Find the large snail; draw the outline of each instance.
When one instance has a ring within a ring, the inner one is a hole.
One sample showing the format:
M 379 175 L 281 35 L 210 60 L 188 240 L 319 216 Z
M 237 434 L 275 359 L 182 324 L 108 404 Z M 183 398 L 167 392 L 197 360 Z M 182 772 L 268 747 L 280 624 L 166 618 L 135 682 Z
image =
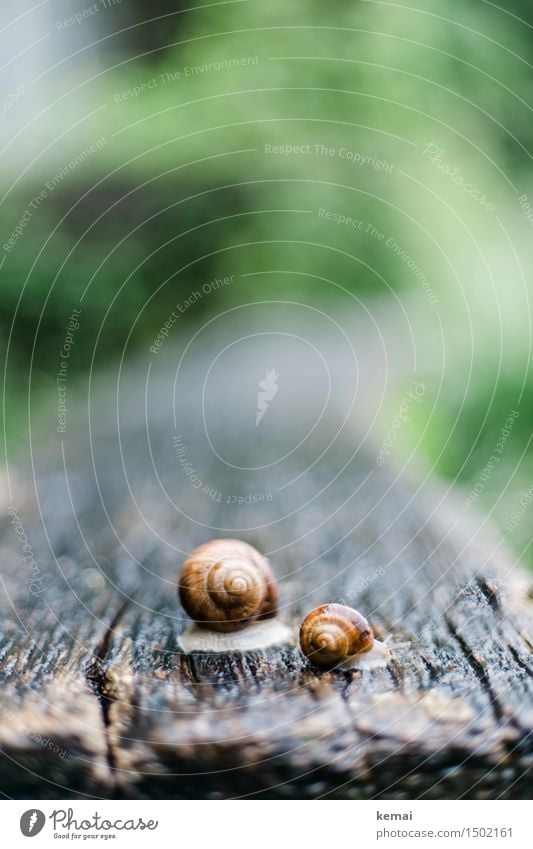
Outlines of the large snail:
M 301 624 L 299 637 L 301 650 L 313 663 L 323 667 L 349 666 L 357 664 L 365 666 L 383 665 L 390 652 L 384 644 L 376 640 L 368 622 L 357 610 L 342 604 L 330 603 L 319 606 L 307 615 Z
M 277 610 L 278 594 L 275 580 L 267 559 L 249 544 L 235 539 L 217 540 L 206 543 L 195 549 L 183 563 L 178 583 L 179 596 L 183 608 L 199 627 L 225 633 L 240 631 L 256 621 L 275 617 Z

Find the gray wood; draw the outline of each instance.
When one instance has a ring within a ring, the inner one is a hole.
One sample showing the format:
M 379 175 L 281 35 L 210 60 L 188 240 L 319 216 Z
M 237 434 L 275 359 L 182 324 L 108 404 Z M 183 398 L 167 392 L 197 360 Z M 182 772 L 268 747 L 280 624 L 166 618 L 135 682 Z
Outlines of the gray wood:
M 300 449 L 283 462 L 283 479 L 301 475 L 297 483 L 280 491 L 280 467 L 245 473 L 248 492 L 275 491 L 272 503 L 232 504 L 216 501 L 188 484 L 175 456 L 169 385 L 158 379 L 161 404 L 151 400 L 148 432 L 140 390 L 146 377 L 142 362 L 134 369 L 133 384 L 120 387 L 121 427 L 114 420 L 115 388 L 95 395 L 91 436 L 81 412 L 62 442 L 52 433 L 37 440 L 31 474 L 28 457 L 9 470 L 11 497 L 40 570 L 42 593 L 29 593 L 19 542 L 9 515 L 1 532 L 2 585 L 0 747 L 0 792 L 9 797 L 314 798 L 523 798 L 530 792 L 532 701 L 529 581 L 482 519 L 465 516 L 441 485 L 410 480 L 388 463 L 379 468 L 371 448 L 338 423 L 343 416 L 330 415 Z M 177 603 L 174 582 L 183 554 L 209 537 L 238 535 L 268 554 L 281 583 L 281 617 L 293 626 L 316 604 L 331 600 L 355 604 L 370 620 L 378 637 L 392 644 L 393 657 L 384 670 L 320 672 L 293 645 L 235 655 L 182 655 L 176 640 L 186 620 Z M 243 473 L 212 457 L 199 421 L 202 363 L 178 387 L 179 430 L 203 480 L 226 494 L 243 491 Z M 222 396 L 213 402 L 220 413 L 212 430 L 224 455 L 261 465 L 263 438 L 236 427 Z M 271 444 L 298 431 L 298 416 L 289 404 L 269 438 Z M 303 411 L 306 393 L 290 402 Z M 331 436 L 333 444 L 313 466 Z

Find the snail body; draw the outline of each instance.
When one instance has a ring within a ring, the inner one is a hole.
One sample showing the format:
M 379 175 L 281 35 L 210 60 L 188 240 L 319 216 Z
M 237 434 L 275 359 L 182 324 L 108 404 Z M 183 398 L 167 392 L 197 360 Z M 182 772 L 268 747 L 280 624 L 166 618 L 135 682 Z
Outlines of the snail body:
M 299 635 L 301 650 L 312 662 L 322 667 L 351 666 L 356 664 L 365 666 L 383 665 L 384 658 L 389 656 L 389 651 L 383 644 L 376 640 L 368 621 L 356 610 L 343 604 L 329 603 L 320 606 L 310 612 L 302 622 Z
M 248 543 L 234 539 L 208 541 L 194 550 L 184 562 L 179 577 L 178 588 L 181 605 L 198 627 L 224 633 L 239 631 L 257 621 L 275 617 L 277 610 L 278 594 L 275 580 L 267 559 Z

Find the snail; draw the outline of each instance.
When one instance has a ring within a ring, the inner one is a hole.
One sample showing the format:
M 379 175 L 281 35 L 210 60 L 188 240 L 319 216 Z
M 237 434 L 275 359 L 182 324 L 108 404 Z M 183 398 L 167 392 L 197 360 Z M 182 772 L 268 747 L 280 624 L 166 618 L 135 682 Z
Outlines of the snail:
M 301 650 L 312 662 L 320 666 L 330 668 L 338 666 L 349 668 L 353 666 L 383 666 L 390 655 L 390 651 L 387 646 L 374 638 L 372 629 L 368 622 L 357 610 L 342 604 L 331 603 L 320 606 L 311 611 L 302 622 L 299 635 Z
M 277 585 L 268 560 L 250 545 L 240 540 L 232 539 L 220 540 L 216 539 L 199 546 L 186 559 L 180 572 L 178 584 L 179 598 L 184 609 L 194 622 L 181 636 L 180 642 L 185 651 L 228 651 L 261 648 L 272 643 L 286 641 L 289 631 L 276 619 L 278 599 Z

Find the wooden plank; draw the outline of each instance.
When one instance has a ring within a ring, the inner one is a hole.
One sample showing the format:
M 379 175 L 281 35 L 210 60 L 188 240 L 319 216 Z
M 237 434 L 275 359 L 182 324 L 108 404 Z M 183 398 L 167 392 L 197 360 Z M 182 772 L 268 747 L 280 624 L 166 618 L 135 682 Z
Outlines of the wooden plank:
M 219 413 L 212 436 L 222 459 L 214 461 L 201 422 L 201 382 L 193 369 L 180 389 L 179 433 L 203 486 L 194 488 L 176 454 L 172 418 L 164 403 L 169 388 L 159 389 L 162 401 L 148 428 L 121 406 L 121 424 L 97 415 L 91 425 L 78 418 L 73 435 L 34 453 L 32 476 L 11 476 L 11 498 L 40 571 L 42 592 L 32 595 L 11 516 L 6 518 L 1 539 L 4 617 L 1 634 L 0 745 L 4 753 L 0 789 L 6 795 L 53 796 L 347 798 L 525 797 L 531 758 L 531 616 L 527 579 L 496 540 L 430 483 L 421 488 L 375 461 L 375 453 L 338 427 L 341 416 L 331 416 L 280 465 L 243 472 L 227 462 L 239 456 L 242 466 L 260 466 L 277 441 L 289 443 L 300 431 L 295 409 L 286 409 L 264 452 L 258 449 L 257 436 L 233 427 L 223 393 L 211 400 Z M 385 669 L 321 672 L 304 659 L 295 645 L 228 656 L 183 655 L 177 645 L 185 619 L 177 604 L 174 580 L 185 553 L 210 536 L 241 536 L 269 555 L 281 585 L 281 618 L 295 628 L 306 612 L 323 601 L 343 601 L 359 607 L 394 651 Z M 240 503 L 233 494 L 274 492 L 272 501 Z M 292 399 L 297 409 L 306 410 L 307 396 Z M 132 399 L 131 387 L 124 387 L 120 396 Z

